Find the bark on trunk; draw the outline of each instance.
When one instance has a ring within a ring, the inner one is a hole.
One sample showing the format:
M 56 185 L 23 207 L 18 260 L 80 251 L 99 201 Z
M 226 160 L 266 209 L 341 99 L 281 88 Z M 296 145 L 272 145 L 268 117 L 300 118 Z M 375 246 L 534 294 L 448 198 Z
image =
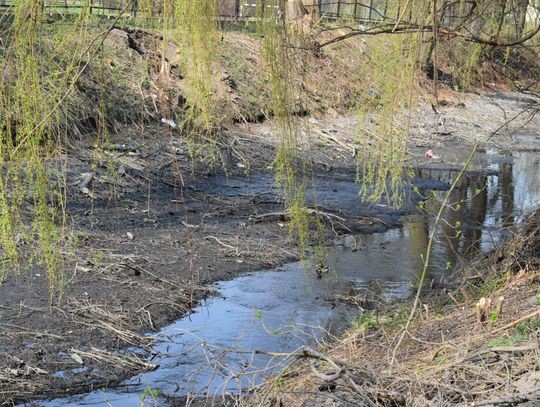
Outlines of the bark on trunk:
M 304 8 L 302 2 L 302 0 L 287 0 L 287 11 L 286 9 L 287 17 L 288 21 L 297 23 L 302 21 L 304 17 Z
M 304 7 L 305 13 L 305 19 L 311 26 L 315 25 L 319 23 L 321 17 L 320 10 L 320 0 L 303 0 Z
M 529 0 L 517 0 L 517 4 L 515 6 L 514 14 L 515 18 L 516 30 L 516 39 L 521 39 L 522 35 L 525 28 L 527 14 L 527 10 L 529 5 Z

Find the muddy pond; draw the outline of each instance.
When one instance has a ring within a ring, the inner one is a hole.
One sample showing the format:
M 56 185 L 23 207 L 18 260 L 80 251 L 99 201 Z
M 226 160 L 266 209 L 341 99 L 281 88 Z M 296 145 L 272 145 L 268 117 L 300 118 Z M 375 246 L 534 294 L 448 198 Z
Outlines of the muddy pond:
M 403 227 L 368 235 L 343 235 L 328 243 L 327 272 L 319 279 L 313 262 L 287 264 L 277 269 L 255 272 L 213 286 L 221 295 L 209 298 L 190 314 L 157 332 L 156 356 L 150 361 L 160 366 L 157 370 L 131 378 L 118 389 L 104 389 L 80 396 L 32 403 L 33 406 L 104 406 L 123 407 L 141 405 L 141 395 L 148 405 L 166 404 L 161 395 L 178 396 L 236 393 L 258 383 L 290 362 L 288 358 L 245 352 L 255 350 L 284 353 L 294 352 L 306 345 L 315 347 L 333 335 L 338 335 L 359 316 L 359 310 L 339 299 L 351 295 L 376 301 L 393 301 L 410 297 L 413 293 L 433 222 L 433 217 L 410 211 L 402 217 Z M 470 173 L 462 179 L 450 200 L 452 207 L 445 211 L 445 221 L 438 232 L 427 279 L 430 284 L 439 284 L 460 261 L 495 246 L 505 236 L 505 228 L 521 221 L 527 212 L 540 203 L 540 154 L 536 152 L 520 152 L 509 155 L 489 150 L 477 157 L 482 163 L 482 170 Z M 442 196 L 444 187 L 458 174 L 454 169 L 415 169 L 415 178 L 429 180 L 439 186 L 439 191 L 423 190 L 425 196 Z M 336 201 L 358 199 L 358 185 L 349 183 L 340 187 Z M 261 179 L 258 185 L 246 186 L 246 181 L 229 180 L 232 194 L 243 188 L 260 188 L 266 181 Z M 426 204 L 425 211 L 432 216 L 437 206 Z M 59 377 L 77 372 L 56 372 Z M 99 376 L 100 371 L 85 372 Z

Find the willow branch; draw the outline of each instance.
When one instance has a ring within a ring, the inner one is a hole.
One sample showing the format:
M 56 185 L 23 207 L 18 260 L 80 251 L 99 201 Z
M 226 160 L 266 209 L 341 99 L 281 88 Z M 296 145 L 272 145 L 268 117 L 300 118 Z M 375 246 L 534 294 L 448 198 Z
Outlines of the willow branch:
M 423 32 L 435 32 L 451 37 L 464 39 L 466 41 L 494 47 L 511 47 L 523 44 L 532 38 L 540 32 L 540 23 L 531 31 L 526 35 L 515 41 L 503 42 L 496 40 L 486 39 L 470 34 L 468 34 L 445 27 L 437 27 L 435 28 L 431 25 L 419 26 L 421 25 L 406 23 L 397 24 L 384 24 L 363 30 L 356 30 L 333 38 L 317 46 L 318 49 L 322 48 L 335 43 L 360 35 L 368 35 L 370 36 L 384 34 L 407 34 Z
M 392 356 L 391 365 L 395 365 L 397 351 L 401 345 L 405 336 L 416 313 L 420 300 L 422 290 L 427 273 L 432 252 L 432 248 L 436 233 L 446 207 L 452 193 L 463 176 L 475 155 L 479 145 L 479 140 L 477 139 L 466 161 L 458 175 L 453 182 L 450 188 L 447 192 L 437 214 L 434 226 L 430 234 L 424 262 L 416 294 L 412 308 L 402 333 L 398 341 L 393 350 Z
M 19 143 L 10 154 L 10 158 L 13 158 L 17 152 L 24 144 L 28 137 L 43 126 L 53 115 L 72 92 L 73 88 L 93 60 L 98 54 L 100 50 L 111 31 L 115 28 L 117 23 L 125 12 L 129 9 L 134 0 L 129 0 L 109 27 L 102 33 L 93 38 L 88 46 L 82 55 L 89 53 L 97 40 L 101 38 L 93 53 L 92 53 L 87 61 L 77 73 L 72 80 L 68 90 L 64 94 L 52 108 L 49 112 Z

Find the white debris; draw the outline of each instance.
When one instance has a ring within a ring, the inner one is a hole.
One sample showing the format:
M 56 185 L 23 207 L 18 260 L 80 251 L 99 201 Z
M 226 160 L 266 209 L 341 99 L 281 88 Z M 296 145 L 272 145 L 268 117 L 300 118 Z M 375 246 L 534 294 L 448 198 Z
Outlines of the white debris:
M 73 360 L 82 365 L 84 363 L 81 357 L 77 353 L 74 353 L 70 354 L 70 356 Z
M 96 199 L 96 195 L 92 192 L 86 187 L 80 189 L 81 193 L 82 193 L 88 196 L 93 199 Z
M 177 126 L 174 120 L 170 119 L 161 118 L 161 122 L 170 126 L 170 127 L 174 129 L 178 127 Z

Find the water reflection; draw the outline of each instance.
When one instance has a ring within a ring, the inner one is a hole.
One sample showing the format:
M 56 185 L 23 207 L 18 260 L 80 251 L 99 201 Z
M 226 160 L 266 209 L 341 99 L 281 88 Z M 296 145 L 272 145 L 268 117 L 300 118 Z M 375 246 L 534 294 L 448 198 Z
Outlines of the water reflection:
M 525 214 L 540 204 L 540 155 L 533 152 L 522 152 L 514 155 L 513 160 L 509 162 L 509 157 L 493 157 L 493 161 L 489 167 L 490 173 L 475 172 L 464 176 L 450 196 L 449 205 L 444 211 L 440 230 L 436 235 L 436 246 L 434 250 L 432 269 L 443 269 L 450 265 L 454 265 L 477 254 L 492 249 L 508 233 L 507 229 L 523 219 Z M 451 182 L 457 175 L 457 171 L 422 170 L 417 170 L 416 176 Z M 433 216 L 437 211 L 445 193 L 439 192 L 426 202 L 426 211 L 430 217 L 430 228 L 433 228 Z M 410 235 L 416 240 L 415 246 L 424 246 L 428 232 L 424 227 L 419 225 L 419 232 Z M 411 221 L 416 224 L 426 222 L 417 218 Z
M 284 367 L 288 359 L 261 354 L 227 352 L 226 349 L 261 350 L 268 352 L 292 352 L 306 345 L 316 346 L 327 335 L 340 333 L 358 314 L 357 310 L 335 301 L 335 296 L 351 288 L 346 277 L 317 279 L 314 272 L 310 272 L 299 263 L 287 264 L 281 271 L 272 270 L 249 274 L 226 282 L 219 283 L 214 286 L 223 296 L 209 299 L 207 303 L 197 308 L 191 316 L 183 318 L 161 330 L 157 337 L 162 342 L 153 348 L 161 355 L 151 362 L 161 365 L 158 370 L 137 376 L 123 383 L 131 387 L 120 390 L 98 391 L 86 395 L 50 401 L 38 405 L 50 407 L 86 405 L 116 407 L 131 407 L 138 404 L 139 396 L 146 388 L 159 389 L 160 393 L 169 395 L 204 394 L 221 394 L 231 392 L 238 392 L 258 383 L 272 373 Z
M 421 271 L 429 240 L 429 224 L 427 218 L 420 215 L 410 216 L 404 226 L 407 230 L 409 235 L 409 257 L 413 260 L 414 268 Z
M 505 214 L 502 221 L 502 226 L 507 228 L 514 225 L 514 219 L 513 215 L 514 205 L 514 193 L 513 170 L 513 165 L 509 164 L 503 164 L 498 179 L 498 193 L 492 194 L 491 205 L 493 207 L 493 202 L 497 200 L 497 196 L 498 194 L 502 202 L 502 213 Z

